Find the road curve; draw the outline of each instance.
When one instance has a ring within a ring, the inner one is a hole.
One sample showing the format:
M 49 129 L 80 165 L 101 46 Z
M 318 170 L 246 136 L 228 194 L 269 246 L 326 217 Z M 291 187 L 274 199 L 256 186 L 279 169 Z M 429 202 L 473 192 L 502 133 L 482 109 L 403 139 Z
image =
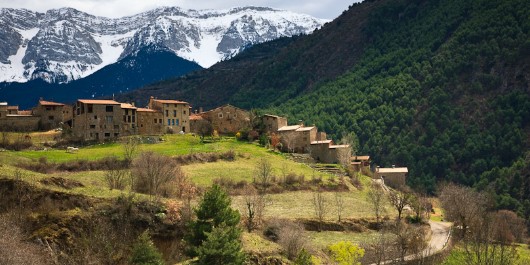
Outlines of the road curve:
M 421 257 L 427 257 L 436 254 L 445 249 L 451 235 L 451 231 L 452 223 L 448 222 L 432 221 L 428 221 L 432 232 L 430 240 L 427 248 L 422 251 L 421 255 L 415 254 L 409 255 L 405 257 L 405 261 L 409 261 L 417 259 Z M 388 260 L 381 263 L 382 264 L 390 264 L 395 260 Z M 375 262 L 369 265 L 377 265 Z

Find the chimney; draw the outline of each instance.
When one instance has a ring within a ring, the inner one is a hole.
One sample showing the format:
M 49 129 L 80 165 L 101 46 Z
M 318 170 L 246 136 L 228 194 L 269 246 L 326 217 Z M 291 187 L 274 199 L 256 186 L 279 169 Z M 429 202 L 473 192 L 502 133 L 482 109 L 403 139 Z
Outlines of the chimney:
M 131 104 L 134 108 L 135 106 L 135 102 L 131 102 Z
M 300 126 L 303 127 L 304 126 L 303 121 L 304 120 L 300 120 L 298 121 Z
M 392 168 L 395 168 L 395 165 L 392 165 Z
M 376 172 L 379 172 L 380 166 L 376 166 Z
M 199 113 L 202 113 L 203 111 L 203 107 L 199 107 Z
M 196 115 L 198 111 L 197 110 L 196 108 L 194 112 Z

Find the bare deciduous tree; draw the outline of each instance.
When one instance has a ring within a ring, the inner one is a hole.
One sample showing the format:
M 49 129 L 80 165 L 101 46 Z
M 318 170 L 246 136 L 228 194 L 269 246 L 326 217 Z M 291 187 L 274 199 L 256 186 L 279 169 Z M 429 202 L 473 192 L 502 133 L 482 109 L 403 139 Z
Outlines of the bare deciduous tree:
M 248 232 L 252 232 L 256 227 L 258 227 L 261 222 L 263 217 L 263 213 L 266 205 L 265 198 L 265 194 L 259 192 L 252 186 L 246 186 L 243 192 L 243 197 L 245 205 L 244 206 L 245 208 L 243 212 L 243 218 L 246 229 L 247 228 Z
M 285 149 L 286 147 L 288 152 L 292 153 L 295 151 L 294 148 L 295 142 L 297 138 L 297 135 L 294 133 L 286 133 L 281 136 L 281 142 L 285 144 L 283 146 Z
M 339 223 L 340 221 L 341 223 L 344 210 L 344 194 L 341 192 L 336 191 L 334 194 L 335 196 L 335 201 L 336 211 Z
M 183 173 L 179 165 L 172 159 L 168 157 L 151 152 L 145 152 L 133 161 L 131 172 L 133 182 L 132 185 L 133 190 L 137 192 L 158 196 L 166 196 L 173 191 L 171 184 L 174 183 L 178 176 L 181 176 Z
M 410 204 L 413 198 L 413 195 L 409 188 L 405 186 L 404 186 L 397 190 L 390 191 L 389 195 L 389 199 L 391 203 L 397 211 L 398 213 L 398 220 L 401 220 L 403 211 L 406 206 Z
M 291 260 L 294 260 L 297 256 L 299 252 L 303 249 L 305 240 L 304 236 L 304 229 L 298 224 L 288 223 L 280 227 L 279 238 L 278 242 L 283 248 L 287 257 Z
M 261 158 L 256 165 L 254 171 L 254 181 L 257 185 L 260 193 L 264 193 L 267 188 L 270 184 L 272 175 L 272 170 L 273 170 L 271 162 L 267 159 L 265 158 Z
M 199 134 L 201 143 L 204 142 L 204 138 L 207 136 L 211 136 L 213 132 L 214 132 L 213 127 L 210 121 L 204 119 L 196 120 L 197 132 Z
M 485 195 L 475 191 L 472 188 L 460 186 L 453 184 L 449 184 L 441 189 L 440 198 L 442 206 L 445 211 L 445 218 L 454 222 L 456 228 L 461 227 L 461 238 L 464 238 L 471 222 L 486 211 L 488 200 Z
M 18 220 L 6 214 L 2 214 L 0 217 L 0 241 L 0 264 L 25 264 L 29 265 L 52 264 L 52 259 L 50 259 L 50 253 L 43 247 L 29 242 L 24 238 L 26 237 L 18 225 Z
M 138 137 L 127 137 L 124 142 L 123 145 L 124 158 L 128 163 L 129 164 L 131 163 L 138 152 L 139 148 L 140 140 Z
M 394 227 L 393 232 L 395 236 L 394 243 L 399 254 L 401 262 L 405 262 L 405 257 L 410 254 L 421 256 L 423 250 L 427 245 L 425 239 L 425 235 L 424 231 L 420 226 L 408 224 L 400 220 L 397 220 Z
M 321 232 L 322 230 L 322 225 L 324 220 L 327 213 L 327 202 L 325 197 L 322 191 L 318 190 L 313 192 L 313 203 L 316 219 L 317 217 L 318 223 L 318 231 Z
M 385 198 L 385 193 L 383 188 L 380 183 L 372 182 L 370 190 L 368 192 L 368 197 L 369 197 L 372 208 L 376 217 L 376 221 L 380 226 L 381 222 L 381 216 L 384 214 L 385 210 L 384 206 Z

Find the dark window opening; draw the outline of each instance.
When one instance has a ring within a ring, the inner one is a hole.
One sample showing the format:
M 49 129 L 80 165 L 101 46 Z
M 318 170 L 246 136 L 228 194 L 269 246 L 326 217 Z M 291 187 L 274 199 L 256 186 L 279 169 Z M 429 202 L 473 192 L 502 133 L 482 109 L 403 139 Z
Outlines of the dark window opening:
M 106 106 L 106 112 L 113 112 L 113 106 Z

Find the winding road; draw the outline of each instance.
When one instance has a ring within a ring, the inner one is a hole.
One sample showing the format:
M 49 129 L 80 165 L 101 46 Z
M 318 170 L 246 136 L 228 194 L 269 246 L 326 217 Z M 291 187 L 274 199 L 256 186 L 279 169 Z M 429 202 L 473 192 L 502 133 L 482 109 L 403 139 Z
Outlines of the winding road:
M 451 231 L 452 223 L 448 222 L 433 221 L 429 221 L 430 227 L 432 232 L 430 240 L 427 248 L 423 250 L 421 254 L 415 253 L 417 254 L 412 254 L 405 257 L 405 261 L 409 261 L 424 257 L 428 257 L 436 254 L 445 249 L 449 240 L 451 235 Z M 379 264 L 391 264 L 395 259 L 387 260 Z M 373 263 L 369 265 L 377 265 L 377 263 Z

